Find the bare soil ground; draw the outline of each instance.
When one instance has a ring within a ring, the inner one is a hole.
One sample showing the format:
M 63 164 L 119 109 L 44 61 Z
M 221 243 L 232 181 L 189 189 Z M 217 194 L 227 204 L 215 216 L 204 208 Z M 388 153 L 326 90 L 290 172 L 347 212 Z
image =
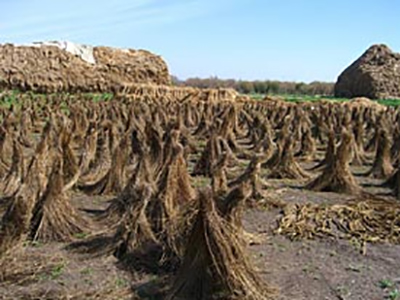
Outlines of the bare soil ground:
M 396 299 L 396 288 L 400 289 L 400 245 L 382 244 L 368 244 L 366 254 L 362 255 L 356 242 L 350 240 L 324 239 L 293 241 L 284 236 L 273 234 L 281 214 L 281 209 L 248 208 L 244 216 L 244 223 L 247 231 L 257 234 L 259 241 L 248 248 L 255 266 L 265 281 L 273 283 L 280 291 L 279 300 L 290 299 L 302 300 L 310 299 L 321 300 Z M 60 243 L 43 244 L 39 243 L 27 243 L 21 251 L 14 254 L 10 261 L 19 262 L 13 274 L 0 277 L 0 300 L 23 299 L 102 299 L 107 295 L 109 299 L 157 299 L 149 283 L 158 280 L 156 276 L 135 271 L 119 262 L 112 256 L 96 258 L 68 252 L 64 247 L 68 244 Z M 332 193 L 316 193 L 302 189 L 304 182 L 285 180 L 267 180 L 271 187 L 267 190 L 271 196 L 289 202 L 337 203 L 352 197 Z M 93 211 L 105 208 L 111 197 L 87 197 L 77 193 L 73 198 L 73 203 L 89 216 L 93 216 Z M 374 194 L 387 195 L 390 191 L 376 186 L 380 181 L 357 176 L 357 180 L 362 184 L 367 191 Z M 203 185 L 207 181 L 203 178 L 196 178 L 195 186 Z M 354 173 L 363 173 L 365 169 L 352 168 Z M 76 238 L 84 239 L 85 234 Z

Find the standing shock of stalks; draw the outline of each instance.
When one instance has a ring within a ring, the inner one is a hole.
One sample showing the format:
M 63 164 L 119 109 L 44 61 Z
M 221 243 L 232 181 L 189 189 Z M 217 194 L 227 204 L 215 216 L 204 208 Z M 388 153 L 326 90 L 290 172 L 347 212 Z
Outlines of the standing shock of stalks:
M 394 169 L 391 163 L 391 157 L 390 153 L 391 143 L 387 131 L 384 129 L 380 129 L 377 143 L 377 147 L 375 159 L 371 168 L 366 175 L 381 179 L 386 179 L 392 175 Z
M 80 187 L 91 186 L 95 184 L 103 178 L 109 171 L 111 164 L 111 157 L 109 143 L 110 136 L 109 129 L 105 124 L 98 130 L 96 148 L 94 156 L 94 160 L 89 164 L 87 172 L 86 170 L 79 179 L 78 186 Z
M 197 175 L 210 176 L 211 174 L 211 169 L 216 160 L 220 157 L 222 152 L 221 139 L 216 133 L 212 133 L 199 159 L 194 167 L 193 171 L 193 175 Z
M 325 167 L 321 175 L 320 175 L 306 186 L 307 189 L 318 191 L 326 191 L 351 194 L 361 194 L 361 189 L 350 170 L 349 165 L 352 158 L 352 154 L 351 150 L 353 137 L 351 133 L 344 129 L 342 132 L 341 144 L 339 146 L 332 162 Z
M 333 164 L 336 153 L 337 148 L 336 146 L 335 133 L 333 129 L 331 128 L 328 133 L 328 142 L 327 147 L 325 153 L 324 159 L 318 163 L 318 164 L 310 169 L 316 171 L 324 168 L 329 165 Z
M 300 158 L 303 161 L 312 161 L 314 158 L 316 151 L 316 144 L 314 139 L 312 136 L 312 132 L 311 130 L 308 126 L 306 130 L 303 134 L 301 140 L 301 148 L 300 150 L 295 156 Z
M 159 244 L 156 236 L 152 229 L 152 228 L 146 213 L 147 208 L 153 194 L 152 187 L 147 185 L 143 185 L 138 187 L 138 195 L 140 196 L 140 200 L 130 207 L 124 215 L 123 220 L 118 227 L 113 239 L 113 246 L 115 247 L 114 254 L 118 257 L 123 257 L 127 254 L 132 253 L 136 250 L 151 244 Z
M 23 186 L 20 190 L 13 198 L 7 210 L 1 220 L 0 225 L 0 258 L 10 250 L 19 245 L 23 242 L 29 229 L 32 209 L 35 201 L 35 191 L 31 191 L 27 186 Z
M 116 194 L 122 191 L 125 185 L 126 179 L 126 168 L 125 166 L 128 159 L 129 154 L 128 149 L 128 138 L 129 134 L 125 134 L 121 139 L 118 146 L 114 150 L 112 154 L 112 158 L 111 165 L 107 173 L 98 181 L 92 184 L 84 185 L 80 187 L 85 193 L 92 195 L 103 195 Z
M 18 141 L 14 140 L 13 145 L 13 152 L 11 168 L 5 176 L 0 185 L 0 191 L 4 198 L 9 199 L 16 193 L 22 183 L 22 179 L 24 178 L 25 166 L 22 148 Z
M 220 160 L 212 166 L 211 175 L 211 183 L 213 191 L 213 192 L 218 193 L 223 193 L 227 191 L 228 190 L 227 169 L 227 165 L 229 157 L 229 153 L 224 153 Z
M 184 229 L 182 226 L 182 219 L 185 213 L 186 207 L 188 207 L 195 196 L 195 193 L 191 185 L 191 181 L 183 155 L 183 147 L 181 146 L 174 149 L 171 158 L 170 164 L 164 167 L 157 184 L 158 190 L 149 204 L 148 211 L 148 217 L 152 225 L 153 230 L 158 238 L 166 248 L 168 252 L 170 249 L 174 255 L 180 253 L 180 236 Z
M 10 197 L 7 209 L 0 222 L 0 256 L 4 255 L 15 247 L 20 246 L 29 233 L 34 206 L 38 198 L 42 196 L 48 181 L 48 169 L 49 161 L 53 160 L 49 152 L 49 147 L 52 127 L 49 121 L 45 126 L 42 133 L 41 139 L 36 149 L 35 154 L 32 158 L 28 168 L 26 176 L 23 178 L 21 186 L 17 190 L 15 194 Z
M 398 167 L 393 173 L 381 186 L 388 187 L 392 190 L 395 197 L 400 200 L 400 168 Z
M 283 146 L 281 154 L 276 163 L 272 168 L 271 172 L 269 175 L 270 178 L 277 178 L 286 179 L 284 178 L 293 179 L 302 179 L 310 177 L 301 167 L 294 158 L 293 147 L 294 141 L 288 137 L 283 140 Z
M 49 182 L 43 195 L 34 206 L 30 229 L 30 236 L 33 240 L 50 241 L 69 241 L 73 240 L 75 235 L 87 231 L 89 226 L 87 221 L 81 216 L 69 202 L 69 200 L 64 189 L 62 158 L 57 156 L 54 162 L 52 171 L 50 175 Z
M 271 299 L 275 294 L 274 289 L 261 282 L 248 260 L 244 250 L 242 241 L 238 236 L 237 228 L 222 217 L 215 208 L 212 195 L 203 191 L 198 197 L 199 207 L 198 212 L 187 240 L 185 253 L 182 264 L 177 273 L 167 299 L 179 299 L 208 300 L 214 295 L 214 299 L 245 299 L 260 300 Z
M 264 197 L 262 189 L 266 184 L 261 177 L 261 164 L 269 158 L 264 155 L 255 155 L 251 160 L 249 164 L 242 174 L 240 175 L 234 180 L 228 183 L 228 187 L 232 188 L 237 187 L 243 184 L 250 184 L 251 188 L 251 198 L 254 200 L 258 200 Z

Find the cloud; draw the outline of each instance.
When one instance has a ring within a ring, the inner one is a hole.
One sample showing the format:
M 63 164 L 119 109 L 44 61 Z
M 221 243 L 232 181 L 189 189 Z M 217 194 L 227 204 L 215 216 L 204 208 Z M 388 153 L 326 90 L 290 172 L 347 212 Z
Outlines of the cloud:
M 141 0 L 137 1 L 121 0 L 110 1 L 100 4 L 93 0 L 88 1 L 72 0 L 59 4 L 59 1 L 43 0 L 37 0 L 34 7 L 28 6 L 25 12 L 23 6 L 19 7 L 19 11 L 12 11 L 2 23 L 1 29 L 2 33 L 2 38 L 14 40 L 25 40 L 29 41 L 47 38 L 57 38 L 66 36 L 87 37 L 92 34 L 105 33 L 111 33 L 116 30 L 144 30 L 148 27 L 156 27 L 204 16 L 219 10 L 229 3 L 234 3 L 226 0 L 219 1 L 203 0 Z

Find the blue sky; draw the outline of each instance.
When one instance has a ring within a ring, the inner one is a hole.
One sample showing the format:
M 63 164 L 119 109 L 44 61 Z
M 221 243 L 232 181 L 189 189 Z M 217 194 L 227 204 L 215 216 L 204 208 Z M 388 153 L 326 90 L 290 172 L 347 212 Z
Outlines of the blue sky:
M 220 0 L 142 0 L 135 1 L 122 0 L 0 0 L 0 43 L 27 43 L 35 41 L 64 40 L 94 45 L 147 49 L 165 57 L 171 72 L 181 78 L 217 76 L 221 78 L 288 80 L 309 82 L 314 80 L 335 81 L 339 73 L 371 45 L 377 43 L 385 43 L 395 51 L 400 53 L 400 1 L 392 0 Z

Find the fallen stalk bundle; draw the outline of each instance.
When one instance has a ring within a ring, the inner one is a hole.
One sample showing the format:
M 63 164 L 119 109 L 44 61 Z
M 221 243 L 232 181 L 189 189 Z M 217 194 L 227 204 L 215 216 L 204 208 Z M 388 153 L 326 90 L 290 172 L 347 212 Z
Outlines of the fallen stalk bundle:
M 327 236 L 335 238 L 354 239 L 360 242 L 363 247 L 364 254 L 366 250 L 366 243 L 387 243 L 400 244 L 400 204 L 394 201 L 379 199 L 360 201 L 353 200 L 343 204 L 323 205 L 309 203 L 305 204 L 297 204 L 287 205 L 284 209 L 284 216 L 280 219 L 276 233 L 286 235 L 293 239 L 311 239 L 317 237 L 323 238 Z

